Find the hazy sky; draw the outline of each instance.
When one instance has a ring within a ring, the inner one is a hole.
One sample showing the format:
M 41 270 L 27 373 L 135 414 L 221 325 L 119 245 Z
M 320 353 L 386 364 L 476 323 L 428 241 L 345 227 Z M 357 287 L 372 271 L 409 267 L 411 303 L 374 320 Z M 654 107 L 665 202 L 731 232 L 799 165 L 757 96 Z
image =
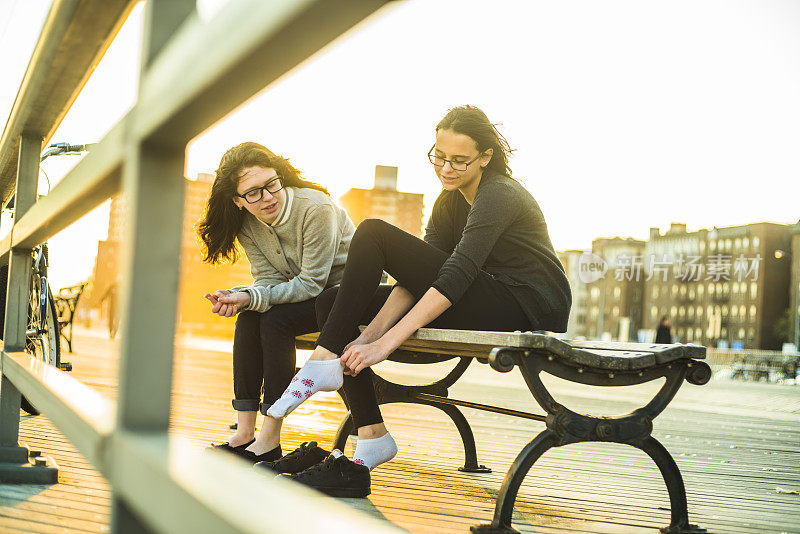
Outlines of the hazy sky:
M 399 166 L 399 189 L 424 193 L 428 211 L 440 188 L 425 155 L 432 143 L 434 126 L 449 107 L 469 103 L 483 108 L 516 149 L 510 167 L 541 205 L 556 249 L 588 248 L 593 238 L 620 235 L 645 239 L 652 225 L 665 230 L 673 220 L 687 223 L 689 230 L 764 221 L 792 223 L 800 219 L 800 2 L 793 0 L 646 1 L 483 2 L 422 0 L 395 3 L 378 13 L 193 141 L 188 150 L 187 177 L 214 170 L 227 147 L 253 139 L 288 157 L 311 179 L 327 184 L 336 197 L 351 187 L 371 187 L 375 164 Z M 53 140 L 80 143 L 98 141 L 134 102 L 142 9 L 136 9 Z M 0 46 L 9 76 L 0 82 L 0 115 L 7 116 L 50 2 L 43 0 L 0 0 Z M 105 238 L 106 207 L 51 240 L 54 286 L 85 280 L 92 267 L 97 239 Z M 54 184 L 78 159 L 72 156 L 44 166 Z M 198 2 L 205 18 L 224 6 L 225 0 Z

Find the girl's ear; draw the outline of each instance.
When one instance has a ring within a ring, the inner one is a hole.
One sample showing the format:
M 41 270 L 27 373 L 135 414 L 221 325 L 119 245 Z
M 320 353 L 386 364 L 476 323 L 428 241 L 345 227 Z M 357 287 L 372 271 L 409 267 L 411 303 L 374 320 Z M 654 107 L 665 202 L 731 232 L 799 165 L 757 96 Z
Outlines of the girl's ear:
M 234 196 L 232 200 L 233 202 L 238 208 L 240 210 L 243 208 L 244 204 L 241 198 L 239 197 Z
M 485 151 L 481 158 L 481 168 L 486 168 L 491 160 L 491 159 L 493 155 L 493 149 L 490 148 Z

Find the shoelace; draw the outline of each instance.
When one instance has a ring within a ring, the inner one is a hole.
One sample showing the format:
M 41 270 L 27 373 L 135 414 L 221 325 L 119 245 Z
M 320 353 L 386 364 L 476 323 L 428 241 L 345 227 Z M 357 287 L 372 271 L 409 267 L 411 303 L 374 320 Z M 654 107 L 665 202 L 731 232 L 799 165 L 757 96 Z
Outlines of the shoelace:
M 313 466 L 298 474 L 296 478 L 304 478 L 313 474 L 324 471 L 330 471 L 333 467 L 333 461 L 327 461 L 327 460 Z
M 282 458 L 277 461 L 282 462 L 290 460 L 294 460 L 299 458 L 306 452 L 309 447 L 304 447 L 306 446 L 302 445 L 296 449 Z

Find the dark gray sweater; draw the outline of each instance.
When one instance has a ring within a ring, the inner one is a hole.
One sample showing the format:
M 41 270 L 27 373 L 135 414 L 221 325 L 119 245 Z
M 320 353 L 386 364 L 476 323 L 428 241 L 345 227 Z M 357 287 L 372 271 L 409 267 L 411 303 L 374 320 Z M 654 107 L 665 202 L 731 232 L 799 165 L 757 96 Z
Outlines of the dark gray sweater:
M 526 189 L 515 180 L 501 174 L 485 174 L 482 178 L 471 207 L 459 191 L 443 191 L 437 199 L 426 230 L 425 241 L 451 255 L 443 265 L 433 286 L 453 303 L 459 300 L 482 269 L 497 280 L 513 288 L 512 293 L 531 321 L 532 328 L 560 332 L 566 331 L 571 302 L 571 290 L 562 265 L 552 246 L 543 215 L 536 201 Z

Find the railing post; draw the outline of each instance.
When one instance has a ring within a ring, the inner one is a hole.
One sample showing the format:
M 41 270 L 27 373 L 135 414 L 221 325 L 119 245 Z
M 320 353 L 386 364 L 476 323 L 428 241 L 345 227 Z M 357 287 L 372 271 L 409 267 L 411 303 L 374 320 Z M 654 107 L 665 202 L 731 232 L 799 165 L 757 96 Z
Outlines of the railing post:
M 121 303 L 121 330 L 117 427 L 122 432 L 166 434 L 169 422 L 177 300 L 184 191 L 185 140 L 177 139 L 167 145 L 129 138 L 123 176 L 123 192 L 127 200 L 126 231 L 123 253 L 123 282 Z M 144 73 L 174 32 L 195 9 L 194 0 L 149 0 L 146 9 L 140 70 Z M 140 519 L 145 513 L 132 508 L 113 481 L 114 490 L 111 531 L 129 533 L 151 532 L 151 527 Z M 115 473 L 114 463 L 127 460 L 111 451 L 111 474 Z
M 3 374 L 0 384 L 0 482 L 11 483 L 52 483 L 57 481 L 58 469 L 33 467 L 28 458 L 28 449 L 19 445 L 19 431 L 21 396 L 16 386 Z M 25 350 L 30 288 L 31 249 L 11 248 L 4 325 L 4 340 L 3 352 L 21 351 Z M 15 221 L 25 213 L 36 201 L 42 139 L 39 135 L 22 134 L 20 138 L 15 203 Z
M 25 346 L 31 263 L 31 250 L 11 249 L 6 300 L 3 347 L 4 352 L 8 352 L 24 350 Z M 35 202 L 38 184 L 39 164 L 41 149 L 41 137 L 23 134 L 20 138 L 15 205 L 15 220 L 22 216 Z M 17 389 L 4 375 L 0 387 L 0 447 L 17 447 L 18 443 L 20 395 Z

